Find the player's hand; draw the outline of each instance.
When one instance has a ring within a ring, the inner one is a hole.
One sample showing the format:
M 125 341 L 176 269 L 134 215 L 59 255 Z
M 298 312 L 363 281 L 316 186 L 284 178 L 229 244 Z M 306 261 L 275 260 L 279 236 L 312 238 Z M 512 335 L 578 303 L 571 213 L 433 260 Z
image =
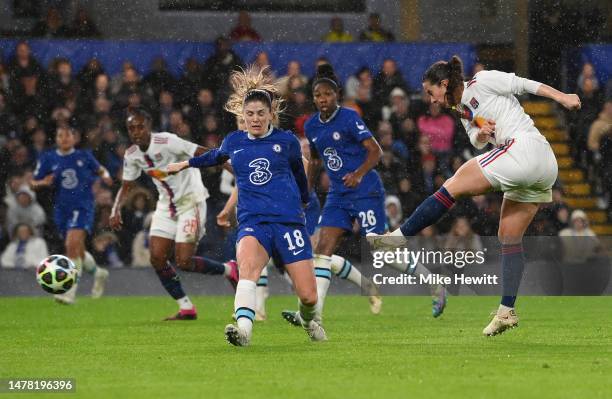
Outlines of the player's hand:
M 482 124 L 478 132 L 477 137 L 477 141 L 481 143 L 485 143 L 489 142 L 490 138 L 495 136 L 495 121 L 488 119 L 481 123 Z
M 217 218 L 217 224 L 222 227 L 231 227 L 231 224 L 229 218 L 230 218 L 230 214 L 231 213 L 224 209 L 217 215 L 216 220 Z
M 177 173 L 184 169 L 188 167 L 189 165 L 188 161 L 185 161 L 176 163 L 171 163 L 167 166 L 167 170 L 168 174 L 172 174 Z
M 109 219 L 109 224 L 112 229 L 116 231 L 121 229 L 123 224 L 121 213 L 118 209 L 116 212 L 112 213 Z
M 566 94 L 564 93 L 559 102 L 564 107 L 569 110 L 577 110 L 581 109 L 581 101 L 579 97 L 575 94 Z
M 362 178 L 362 176 L 361 176 L 355 172 L 350 172 L 343 176 L 343 181 L 345 186 L 350 188 L 354 188 L 358 186 L 361 182 Z

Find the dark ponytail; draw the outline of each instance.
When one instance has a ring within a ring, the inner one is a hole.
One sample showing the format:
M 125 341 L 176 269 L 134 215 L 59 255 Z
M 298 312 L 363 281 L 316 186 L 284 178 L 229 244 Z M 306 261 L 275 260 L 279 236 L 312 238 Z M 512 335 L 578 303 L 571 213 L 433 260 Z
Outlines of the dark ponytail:
M 339 87 L 338 80 L 336 76 L 332 66 L 329 64 L 323 64 L 318 66 L 314 82 L 312 87 L 313 91 L 317 85 L 322 83 L 327 84 L 332 87 L 334 91 L 338 91 Z
M 455 101 L 453 94 L 456 88 L 463 84 L 464 79 L 463 72 L 463 64 L 460 58 L 456 54 L 448 61 L 439 61 L 435 63 L 427 69 L 423 76 L 423 82 L 427 81 L 433 85 L 439 85 L 442 80 L 448 79 L 449 83 L 448 84 L 446 96 L 452 106 L 456 104 L 460 101 Z

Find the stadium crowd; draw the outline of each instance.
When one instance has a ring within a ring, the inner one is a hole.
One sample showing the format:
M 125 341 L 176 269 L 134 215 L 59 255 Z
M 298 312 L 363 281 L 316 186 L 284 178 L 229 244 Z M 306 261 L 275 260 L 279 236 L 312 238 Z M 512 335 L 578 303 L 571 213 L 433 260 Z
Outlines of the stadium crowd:
M 108 220 L 114 195 L 121 180 L 123 155 L 129 144 L 125 123 L 128 106 L 143 106 L 153 114 L 154 131 L 167 131 L 207 147 L 218 147 L 226 133 L 235 129 L 235 121 L 222 107 L 228 96 L 228 81 L 231 71 L 248 63 L 268 65 L 267 53 L 260 53 L 254 60 L 242 60 L 231 49 L 232 40 L 262 40 L 250 24 L 249 14 L 243 13 L 228 37 L 216 39 L 215 53 L 207 60 L 189 59 L 181 76 L 172 76 L 163 58 L 156 59 L 144 76 L 127 60 L 117 75 L 109 76 L 99 61 L 93 58 L 79 71 L 74 71 L 70 59 L 57 58 L 45 67 L 33 56 L 27 41 L 22 41 L 16 46 L 13 58 L 0 61 L 0 185 L 4 199 L 0 205 L 0 250 L 2 267 L 32 267 L 44 252 L 63 253 L 62 241 L 56 232 L 51 218 L 53 206 L 51 190 L 33 191 L 28 185 L 40 154 L 53 147 L 55 131 L 61 127 L 70 127 L 76 134 L 79 148 L 91 149 L 96 158 L 108 169 L 116 183 L 111 187 L 99 182 L 95 185 L 96 221 L 88 246 L 100 264 L 115 266 L 147 264 L 148 227 L 155 204 L 155 189 L 147 177 L 140 177 L 141 188 L 133 192 L 124 212 L 125 228 L 117 235 L 109 231 Z M 422 200 L 433 193 L 468 159 L 476 154 L 460 124 L 437 104 L 430 105 L 424 93 L 411 91 L 394 61 L 387 58 L 379 68 L 362 67 L 343 83 L 343 104 L 356 110 L 374 133 L 384 152 L 378 168 L 387 193 L 386 207 L 390 229 L 396 228 Z M 591 64 L 586 64 L 577 84 L 583 103 L 583 111 L 568 119 L 577 161 L 586 170 L 610 209 L 612 180 L 612 82 L 598 82 Z M 501 195 L 493 194 L 458 201 L 451 214 L 423 234 L 442 236 L 445 243 L 477 243 L 476 236 L 496 236 L 501 203 Z M 215 225 L 215 215 L 221 209 L 231 190 L 233 179 L 219 168 L 209 168 L 201 173 L 209 192 L 207 233 L 201 249 L 219 257 L 229 257 L 233 249 L 231 232 Z M 304 123 L 313 112 L 311 85 L 312 77 L 304 76 L 298 61 L 289 61 L 285 76 L 279 76 L 287 108 L 279 126 L 304 136 Z M 553 203 L 543 206 L 531 228 L 531 234 L 554 235 L 572 225 L 572 210 L 563 202 L 562 187 L 557 186 L 553 195 Z M 71 30 L 58 25 L 57 16 L 51 10 L 35 36 L 57 37 L 74 35 L 97 36 L 97 30 L 86 14 L 80 15 Z M 381 27 L 379 15 L 371 14 L 367 29 L 360 34 L 360 40 L 391 41 L 394 36 Z M 333 19 L 326 41 L 348 41 L 354 39 L 342 29 L 342 20 Z M 330 183 L 323 171 L 316 182 L 317 193 L 323 199 Z M 220 237 L 225 237 L 225 246 L 219 247 Z M 321 57 L 315 63 L 329 62 Z

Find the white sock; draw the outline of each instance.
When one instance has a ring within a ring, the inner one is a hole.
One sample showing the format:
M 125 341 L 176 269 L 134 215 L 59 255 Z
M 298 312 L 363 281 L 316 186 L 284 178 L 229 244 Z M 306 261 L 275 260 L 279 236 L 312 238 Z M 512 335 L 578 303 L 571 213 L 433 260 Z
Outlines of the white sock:
M 337 255 L 332 255 L 330 264 L 332 272 L 339 277 L 347 280 L 359 286 L 361 285 L 362 276 L 359 270 L 348 260 L 344 258 Z
M 237 326 L 245 333 L 247 338 L 250 339 L 252 334 L 253 322 L 255 317 L 256 297 L 256 283 L 253 281 L 241 279 L 237 285 L 234 304 L 235 314 L 237 322 Z
M 95 273 L 96 269 L 97 269 L 97 265 L 94 258 L 93 258 L 92 254 L 87 251 L 85 251 L 85 255 L 82 262 L 83 268 L 86 272 L 91 274 Z
M 189 296 L 185 296 L 181 298 L 176 300 L 179 306 L 179 309 L 184 310 L 189 310 L 193 309 L 194 305 L 193 304 L 188 297 Z
M 323 308 L 325 299 L 331 280 L 331 264 L 332 258 L 324 255 L 315 254 L 314 258 L 314 262 L 316 281 L 318 298 L 316 308 L 316 313 L 315 320 L 320 322 L 322 319 Z
M 395 236 L 404 237 L 404 236 L 400 228 L 397 229 L 393 231 L 388 235 L 392 236 Z
M 269 295 L 268 280 L 268 270 L 265 266 L 261 274 L 256 286 L 256 304 L 255 308 L 256 312 L 262 315 L 266 315 L 266 310 L 265 306 L 266 304 L 266 300 Z

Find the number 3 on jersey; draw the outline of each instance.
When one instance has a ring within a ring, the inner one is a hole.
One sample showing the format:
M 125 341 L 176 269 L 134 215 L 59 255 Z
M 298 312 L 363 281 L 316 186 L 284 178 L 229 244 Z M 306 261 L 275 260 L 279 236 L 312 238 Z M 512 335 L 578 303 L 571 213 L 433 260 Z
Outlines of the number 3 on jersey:
M 76 171 L 73 169 L 65 169 L 61 174 L 62 179 L 61 184 L 64 189 L 68 189 L 68 190 L 76 188 L 78 186 L 79 182 Z
M 268 182 L 272 178 L 272 174 L 269 170 L 270 164 L 269 160 L 265 158 L 257 158 L 249 163 L 249 167 L 256 169 L 249 174 L 249 179 L 252 184 L 258 185 L 262 185 Z
M 323 151 L 323 155 L 327 157 L 327 165 L 329 169 L 333 171 L 337 171 L 340 170 L 343 164 L 342 160 L 338 155 L 336 149 L 332 148 L 333 147 L 328 147 Z

